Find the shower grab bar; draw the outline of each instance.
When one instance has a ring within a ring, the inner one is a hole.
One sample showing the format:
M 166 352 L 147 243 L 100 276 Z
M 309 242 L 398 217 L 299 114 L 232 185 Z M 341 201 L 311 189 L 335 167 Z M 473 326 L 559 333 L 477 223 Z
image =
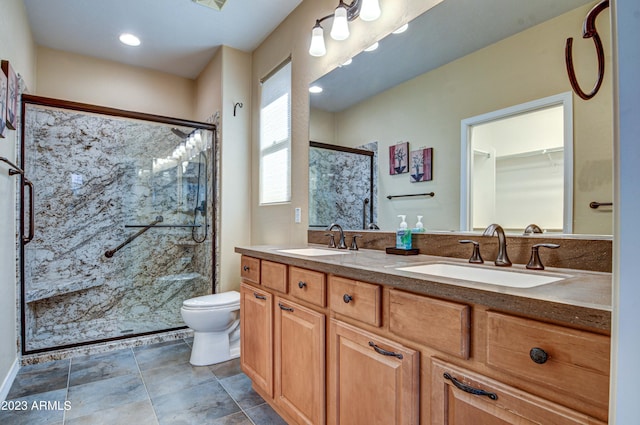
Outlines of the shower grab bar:
M 156 226 L 159 223 L 163 221 L 163 217 L 160 215 L 157 216 L 155 221 L 145 226 L 139 231 L 128 238 L 122 243 L 115 248 L 110 250 L 107 250 L 104 255 L 108 258 L 111 258 L 118 251 L 144 233 L 152 227 Z
M 198 228 L 203 226 L 200 224 L 175 225 L 171 224 L 166 224 L 164 225 L 151 225 L 151 226 L 151 227 L 158 228 Z M 128 225 L 124 225 L 125 228 L 146 228 L 150 226 L 150 225 Z
M 19 167 L 6 158 L 0 156 L 0 162 L 3 162 L 9 165 L 12 168 L 8 171 L 9 175 L 12 175 L 19 174 L 24 176 L 24 171 Z

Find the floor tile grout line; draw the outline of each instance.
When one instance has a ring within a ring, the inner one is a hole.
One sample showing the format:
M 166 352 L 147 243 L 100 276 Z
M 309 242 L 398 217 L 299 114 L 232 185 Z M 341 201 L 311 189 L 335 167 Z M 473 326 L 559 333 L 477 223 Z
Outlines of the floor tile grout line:
M 146 393 L 148 397 L 153 413 L 157 423 L 159 424 L 160 422 L 157 414 L 152 400 L 146 383 L 140 367 L 138 361 L 136 354 L 132 347 L 131 346 L 131 351 L 133 355 L 136 366 L 142 382 Z
M 213 372 L 216 379 L 220 385 L 223 389 L 229 396 L 234 402 L 247 419 L 249 420 L 252 425 L 257 425 L 246 411 L 227 389 L 223 383 L 221 381 L 226 378 L 221 379 Z M 264 402 L 254 406 L 251 406 L 249 409 L 253 408 L 266 404 L 266 400 Z

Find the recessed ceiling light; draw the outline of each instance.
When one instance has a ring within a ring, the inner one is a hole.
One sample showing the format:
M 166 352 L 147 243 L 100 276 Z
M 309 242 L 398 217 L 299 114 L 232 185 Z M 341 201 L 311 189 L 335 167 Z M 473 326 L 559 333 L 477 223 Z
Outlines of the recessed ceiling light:
M 379 44 L 380 43 L 376 42 L 375 43 L 368 47 L 369 48 L 364 49 L 364 51 L 369 52 L 376 50 L 379 46 Z
M 125 44 L 129 46 L 139 46 L 141 43 L 140 39 L 136 36 L 132 34 L 128 33 L 124 33 L 119 36 L 119 40 L 124 44 Z
M 315 86 L 313 86 L 309 87 L 309 92 L 314 94 L 321 93 L 323 91 L 322 87 L 313 85 Z
M 393 30 L 393 34 L 400 34 L 404 32 L 408 29 L 409 24 L 407 23 L 406 23 L 394 31 Z

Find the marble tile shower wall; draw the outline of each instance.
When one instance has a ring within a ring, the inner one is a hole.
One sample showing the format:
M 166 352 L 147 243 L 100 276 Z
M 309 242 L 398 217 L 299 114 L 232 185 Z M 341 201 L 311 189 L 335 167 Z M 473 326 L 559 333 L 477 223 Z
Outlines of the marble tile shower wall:
M 309 225 L 313 228 L 325 227 L 332 223 L 337 223 L 346 229 L 363 229 L 363 217 L 364 199 L 368 198 L 370 203 L 377 199 L 377 141 L 357 148 L 374 151 L 374 195 L 370 193 L 370 177 L 371 173 L 370 160 L 368 156 L 319 148 L 310 148 L 309 159 L 309 204 Z M 370 213 L 369 203 L 366 207 L 366 224 L 377 222 L 377 217 L 375 204 L 373 218 Z
M 194 211 L 197 199 L 210 201 L 212 192 L 210 151 L 182 165 L 154 172 L 152 159 L 168 157 L 182 140 L 165 125 L 28 105 L 25 119 L 25 171 L 35 186 L 35 239 L 25 247 L 25 279 L 26 349 L 33 350 L 183 326 L 179 311 L 183 299 L 212 292 L 212 235 L 200 244 L 193 240 L 190 228 L 183 227 L 150 229 L 108 259 L 104 251 L 115 248 L 140 229 L 123 226 L 150 224 L 161 214 L 164 224 L 194 224 L 202 224 L 205 219 Z M 207 210 L 206 221 L 211 226 L 211 213 Z

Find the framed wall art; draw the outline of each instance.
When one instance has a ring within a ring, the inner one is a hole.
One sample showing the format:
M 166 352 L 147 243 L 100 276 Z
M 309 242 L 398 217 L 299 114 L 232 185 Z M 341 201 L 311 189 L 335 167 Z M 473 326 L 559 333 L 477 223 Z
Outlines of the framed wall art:
M 392 175 L 407 173 L 409 170 L 408 158 L 409 150 L 409 142 L 402 142 L 395 145 L 389 146 L 389 174 Z
M 7 91 L 7 79 L 4 73 L 0 73 L 0 138 L 4 138 L 6 130 L 6 113 Z
M 416 150 L 410 152 L 409 162 L 410 172 L 410 182 L 432 181 L 432 170 L 433 148 L 424 148 Z
M 8 61 L 2 59 L 1 66 L 3 73 L 6 77 L 7 81 L 6 110 L 5 115 L 7 128 L 15 130 L 17 127 L 18 105 L 19 87 L 19 83 L 17 75 Z

